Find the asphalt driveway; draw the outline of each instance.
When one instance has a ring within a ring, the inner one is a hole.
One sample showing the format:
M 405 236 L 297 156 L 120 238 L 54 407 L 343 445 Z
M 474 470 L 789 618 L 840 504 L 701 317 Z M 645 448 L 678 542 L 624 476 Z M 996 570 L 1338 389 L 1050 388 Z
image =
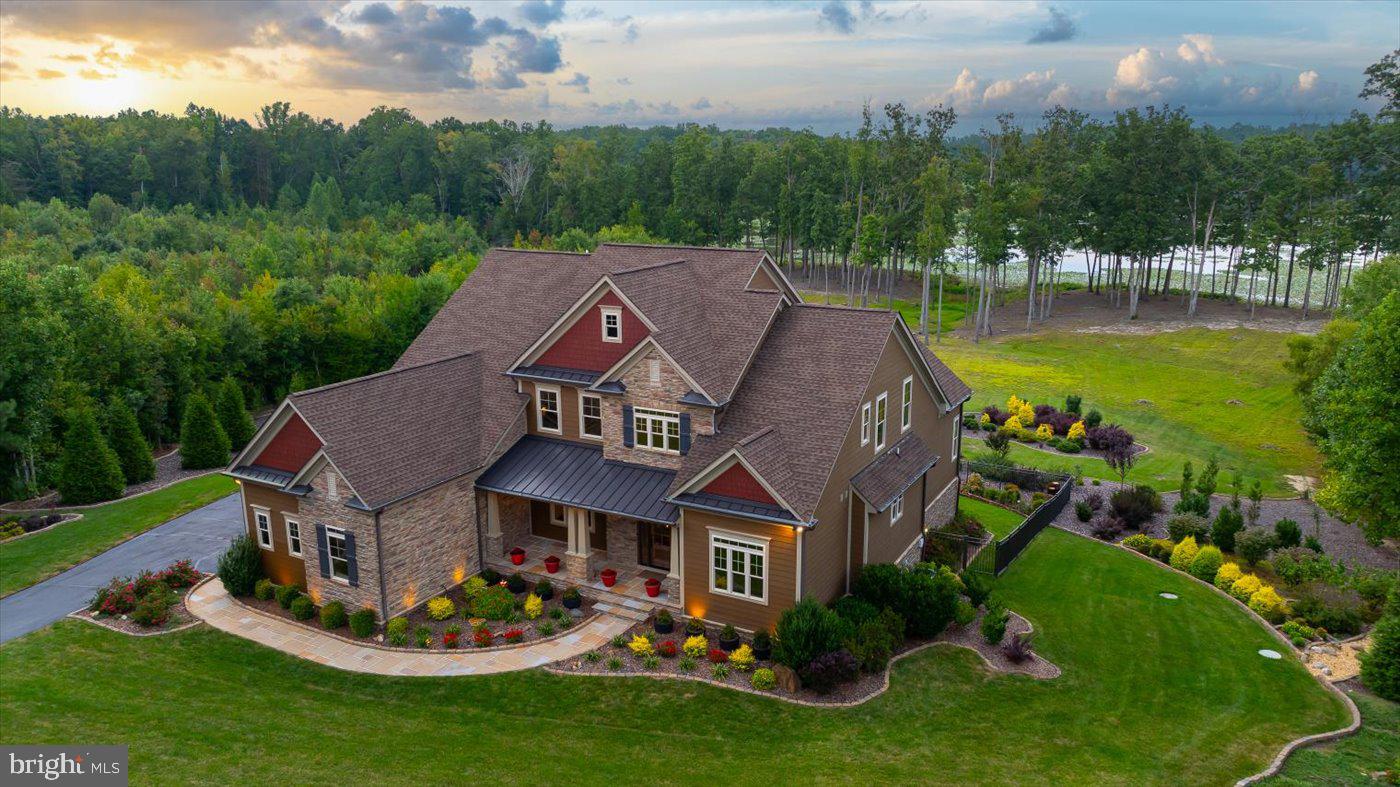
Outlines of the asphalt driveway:
M 191 559 L 200 571 L 213 572 L 220 554 L 243 527 L 239 514 L 240 496 L 234 493 L 203 507 L 177 517 L 64 572 L 0 600 L 0 644 L 43 627 L 86 605 L 96 590 L 117 576 L 134 575 L 143 569 L 158 570 L 179 559 Z

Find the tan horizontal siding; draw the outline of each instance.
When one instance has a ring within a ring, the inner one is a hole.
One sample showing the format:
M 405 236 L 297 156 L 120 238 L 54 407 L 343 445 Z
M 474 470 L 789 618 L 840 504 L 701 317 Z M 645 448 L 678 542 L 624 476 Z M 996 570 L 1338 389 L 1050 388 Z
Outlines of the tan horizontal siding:
M 265 574 L 276 584 L 294 584 L 302 587 L 306 586 L 304 557 L 290 555 L 284 512 L 296 518 L 300 498 L 273 488 L 244 480 L 242 482 L 245 526 L 248 534 L 256 543 L 258 538 L 253 511 L 254 506 L 267 509 L 271 522 L 273 542 L 273 550 L 259 549 Z M 308 540 L 314 540 L 314 524 L 298 518 L 302 543 L 302 554 L 307 554 Z
M 718 623 L 727 623 L 750 630 L 767 629 L 774 625 L 782 611 L 792 606 L 796 598 L 796 536 L 793 527 L 753 522 L 720 515 L 686 510 L 683 515 L 683 574 L 685 607 L 688 614 Z M 710 540 L 711 529 L 727 531 L 740 535 L 769 539 L 766 563 L 767 604 L 710 592 L 711 561 Z

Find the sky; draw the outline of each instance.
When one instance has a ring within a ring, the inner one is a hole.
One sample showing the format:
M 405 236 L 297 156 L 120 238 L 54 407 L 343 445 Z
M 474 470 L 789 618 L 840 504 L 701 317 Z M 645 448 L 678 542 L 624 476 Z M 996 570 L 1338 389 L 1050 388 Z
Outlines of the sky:
M 916 111 L 942 104 L 958 109 L 960 132 L 975 131 L 1006 111 L 1029 123 L 1056 103 L 1104 116 L 1122 107 L 1172 104 L 1213 125 L 1327 122 L 1368 106 L 1357 98 L 1366 67 L 1400 46 L 1400 2 L 938 2 L 834 0 L 803 2 L 600 2 L 596 0 L 540 0 L 484 2 L 372 2 L 272 0 L 78 2 L 0 1 L 0 103 L 35 114 L 108 114 L 127 108 L 180 112 L 191 102 L 251 121 L 260 106 L 283 99 L 297 109 L 350 124 L 378 105 L 407 107 L 421 118 L 548 120 L 558 126 L 700 122 L 726 128 L 809 127 L 824 134 L 854 129 L 863 105 L 901 101 Z

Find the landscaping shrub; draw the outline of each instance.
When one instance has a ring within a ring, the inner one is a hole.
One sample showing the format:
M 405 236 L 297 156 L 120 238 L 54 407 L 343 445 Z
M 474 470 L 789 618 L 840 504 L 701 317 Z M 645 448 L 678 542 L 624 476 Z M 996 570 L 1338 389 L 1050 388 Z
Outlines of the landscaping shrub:
M 1054 438 L 1054 429 L 1049 423 L 1039 425 L 1036 429 L 1035 434 L 1036 438 L 1041 441 L 1047 441 Z
M 543 614 L 544 608 L 543 600 L 537 595 L 532 593 L 527 595 L 523 606 L 523 610 L 526 618 L 530 620 L 534 620 L 538 618 Z
M 1245 574 L 1234 582 L 1229 591 L 1231 595 L 1240 600 L 1246 602 L 1261 588 L 1262 584 L 1256 575 L 1250 574 Z
M 1029 632 L 1015 635 L 1002 646 L 1002 652 L 1011 662 L 1019 664 L 1029 660 L 1033 656 L 1032 645 L 1032 636 Z
M 1075 502 L 1075 512 L 1077 519 L 1081 522 L 1088 522 L 1093 517 L 1093 512 L 1086 500 L 1080 500 Z
M 355 636 L 363 638 L 371 636 L 374 630 L 375 614 L 374 610 L 370 608 L 362 608 L 349 615 L 349 625 L 352 632 Z
M 84 505 L 120 498 L 125 488 L 126 483 L 118 456 L 108 444 L 98 427 L 95 415 L 90 407 L 82 406 L 71 411 L 58 472 L 56 485 L 65 504 Z M 247 595 L 252 590 L 250 581 L 248 588 L 242 595 Z M 226 464 L 229 458 L 225 455 L 221 464 Z
M 163 625 L 169 620 L 170 608 L 174 604 L 175 595 L 163 588 L 156 588 L 140 598 L 135 605 L 130 615 L 132 621 L 144 627 L 154 627 Z
M 747 644 L 744 644 L 729 654 L 729 662 L 735 669 L 741 672 L 746 672 L 753 668 L 756 660 L 754 656 L 751 646 Z
M 1277 623 L 1283 620 L 1289 611 L 1288 605 L 1272 586 L 1265 585 L 1253 594 L 1248 603 L 1249 608 L 1271 623 Z
M 868 620 L 859 627 L 854 637 L 847 642 L 847 648 L 855 659 L 861 670 L 870 673 L 878 672 L 887 665 L 896 645 L 894 638 L 883 623 L 877 620 Z
M 469 602 L 480 594 L 489 584 L 480 576 L 472 576 L 462 584 L 462 588 L 465 599 Z
M 323 628 L 330 630 L 337 629 L 347 624 L 347 615 L 343 603 L 338 601 L 331 601 L 323 606 L 321 610 L 320 617 Z
M 654 653 L 654 647 L 650 639 L 643 635 L 634 635 L 631 640 L 627 645 L 628 649 L 632 652 L 634 656 L 641 657 L 647 656 Z
M 1213 546 L 1207 546 L 1200 549 L 1190 563 L 1188 569 L 1192 575 L 1206 582 L 1212 582 L 1223 563 L 1223 558 L 1219 549 Z
M 126 484 L 136 484 L 151 480 L 155 477 L 156 467 L 150 446 L 142 434 L 134 412 L 126 403 L 115 398 L 107 410 L 107 435 L 109 444 L 116 456 Z
M 554 591 L 552 584 L 548 579 L 540 579 L 535 585 L 533 592 L 543 601 L 547 601 L 553 597 Z
M 1131 447 L 1133 440 L 1132 435 L 1120 426 L 1114 424 L 1090 427 L 1086 431 L 1086 441 L 1091 448 L 1103 451 L 1109 451 L 1115 448 Z
M 1154 539 L 1147 535 L 1142 533 L 1136 533 L 1126 538 L 1122 541 L 1122 545 L 1143 554 L 1150 554 L 1151 547 Z
M 1119 517 L 1110 512 L 1101 512 L 1091 525 L 1091 532 L 1095 537 L 1105 541 L 1112 541 L 1120 535 L 1124 528 L 1124 523 Z
M 1377 695 L 1390 700 L 1400 702 L 1400 586 L 1391 590 L 1384 615 L 1373 629 L 1370 648 L 1361 655 L 1361 677 L 1365 686 Z
M 854 628 L 869 620 L 874 619 L 879 613 L 879 609 L 869 602 L 855 596 L 845 596 L 838 599 L 834 605 L 834 612 Z
M 1071 394 L 1066 397 L 1065 412 L 1072 413 L 1077 415 L 1081 412 L 1082 396 L 1075 394 Z
M 1302 537 L 1300 527 L 1296 521 L 1289 519 L 1281 519 L 1274 524 L 1275 541 L 1279 548 L 1288 548 L 1300 546 Z
M 386 625 L 386 636 L 390 645 L 397 647 L 406 647 L 408 644 L 408 622 L 405 618 L 397 617 L 389 620 Z
M 858 674 L 858 664 L 850 652 L 843 648 L 819 655 L 798 672 L 803 684 L 819 694 L 829 694 L 837 685 L 854 680 Z
M 276 590 L 276 586 L 270 579 L 265 578 L 257 580 L 255 584 L 254 593 L 254 597 L 259 600 L 268 601 L 273 599 Z
M 1010 435 L 1005 428 L 991 433 L 985 438 L 985 442 L 988 448 L 1001 460 L 1005 460 L 1010 448 Z
M 1154 515 L 1162 509 L 1161 495 L 1154 489 L 1145 485 L 1139 485 L 1129 489 L 1121 489 L 1113 493 L 1110 499 L 1110 507 L 1129 529 L 1141 529 L 1143 525 L 1151 521 Z
M 679 649 L 675 641 L 669 639 L 663 641 L 656 646 L 656 652 L 661 656 L 667 658 L 673 658 L 677 656 Z
M 726 663 L 713 663 L 711 669 L 711 676 L 714 680 L 721 681 L 726 681 L 730 674 L 730 666 Z
M 904 603 L 893 609 L 905 619 L 907 633 L 920 637 L 932 637 L 942 632 L 952 620 L 957 601 L 962 591 L 962 585 L 956 574 L 946 567 L 940 567 L 936 573 L 922 570 L 907 571 Z
M 1001 605 L 989 602 L 988 607 L 981 624 L 981 633 L 986 641 L 993 646 L 1000 643 L 1004 637 L 1009 620 L 1009 611 Z
M 112 578 L 107 586 L 98 589 L 89 604 L 89 609 L 110 615 L 128 614 L 133 610 L 138 600 L 135 585 L 128 577 Z
M 1256 565 L 1266 559 L 1275 544 L 1274 534 L 1263 528 L 1254 528 L 1238 534 L 1235 538 L 1235 552 L 1252 565 Z
M 1227 592 L 1231 592 L 1233 585 L 1244 575 L 1237 563 L 1230 562 L 1222 565 L 1218 571 L 1215 578 L 1214 583 L 1216 587 Z
M 257 581 L 263 574 L 259 548 L 252 538 L 245 533 L 234 538 L 229 547 L 219 559 L 217 570 L 217 575 L 228 592 L 235 596 L 247 596 L 253 592 Z
M 1164 563 L 1169 563 L 1175 544 L 1169 539 L 1153 539 L 1148 552 L 1150 556 Z
M 1354 590 L 1337 587 L 1320 582 L 1312 582 L 1299 588 L 1292 606 L 1293 614 L 1309 625 L 1327 630 L 1329 633 L 1347 636 L 1360 633 L 1364 627 L 1367 616 L 1367 604 Z
M 443 636 L 443 646 L 447 649 L 456 649 L 460 648 L 461 630 L 460 626 L 452 625 L 445 630 Z
M 774 661 L 798 670 L 806 668 L 814 659 L 841 647 L 842 621 L 835 613 L 811 597 L 802 600 L 782 613 L 777 624 L 774 651 Z M 686 653 L 690 652 L 688 639 Z
M 713 664 L 723 664 L 728 662 L 729 658 L 729 653 L 720 648 L 710 648 L 706 655 L 707 659 Z
M 969 602 L 965 600 L 959 600 L 954 615 L 954 623 L 959 626 L 967 626 L 975 620 L 977 615 L 977 609 Z
M 1236 536 L 1244 527 L 1243 517 L 1238 508 L 1232 505 L 1222 506 L 1214 521 L 1211 530 L 1211 541 L 1224 552 L 1236 552 Z
M 994 579 L 990 574 L 978 571 L 966 570 L 961 575 L 965 594 L 974 607 L 979 607 L 985 602 L 993 589 Z
M 1318 636 L 1317 630 L 1298 620 L 1294 619 L 1285 622 L 1281 627 L 1281 631 L 1295 647 L 1301 648 L 1311 640 Z
M 230 462 L 231 444 L 228 436 L 218 421 L 209 402 L 202 393 L 194 392 L 187 399 L 182 420 L 180 453 L 183 469 L 199 469 L 223 467 Z
M 298 620 L 306 620 L 311 618 L 315 614 L 314 605 L 310 598 L 304 595 L 300 595 L 290 604 L 290 611 L 294 618 Z
M 704 636 L 705 632 L 705 625 L 703 619 L 697 617 L 693 617 L 687 620 L 685 628 L 686 633 L 691 636 Z
M 1074 454 L 1078 453 L 1082 450 L 1082 446 L 1078 441 L 1066 439 L 1068 440 L 1063 440 L 1056 446 L 1058 450 L 1064 453 Z
M 174 562 L 155 575 L 155 579 L 171 589 L 181 589 L 193 586 L 201 579 L 201 575 L 194 567 L 191 561 L 187 559 L 182 559 Z
M 1169 536 L 1174 542 L 1178 542 L 1189 536 L 1194 538 L 1198 544 L 1210 543 L 1210 523 L 1202 517 L 1192 514 L 1179 514 L 1170 518 L 1167 523 L 1167 531 Z
M 1068 440 L 1074 443 L 1077 449 L 1081 448 L 1087 439 L 1086 434 L 1086 427 L 1083 420 L 1078 420 L 1068 428 L 1066 435 Z
M 773 670 L 766 668 L 760 668 L 754 671 L 750 681 L 753 688 L 760 691 L 770 691 L 776 688 L 776 678 Z
M 1189 536 L 1176 544 L 1168 561 L 1172 568 L 1182 571 L 1188 571 L 1192 560 L 1196 557 L 1199 551 L 1195 539 Z
M 1102 415 L 1097 409 L 1090 409 L 1083 420 L 1087 428 L 1091 429 L 1099 426 L 1102 421 Z
M 1347 585 L 1355 590 L 1367 603 L 1370 614 L 1368 619 L 1374 620 L 1380 617 L 1386 606 L 1386 601 L 1392 590 L 1400 586 L 1400 572 L 1362 567 L 1354 570 L 1347 578 Z
M 277 586 L 274 593 L 279 605 L 284 609 L 290 609 L 294 600 L 302 595 L 301 591 L 295 584 L 287 583 L 289 584 Z
M 979 495 L 984 491 L 984 481 L 982 476 L 978 473 L 973 473 L 969 475 L 964 489 L 970 494 Z
M 432 619 L 438 621 L 445 620 L 454 616 L 456 612 L 454 603 L 449 599 L 442 596 L 430 599 L 427 603 L 426 607 L 428 616 Z
M 699 658 L 705 655 L 709 648 L 707 640 L 703 636 L 695 635 L 687 638 L 683 644 L 682 649 L 685 654 L 693 658 Z
M 492 585 L 481 592 L 471 603 L 471 612 L 474 617 L 480 617 L 495 621 L 505 620 L 511 613 L 514 603 L 514 596 L 509 590 L 498 585 Z
M 1295 546 L 1290 548 L 1276 550 L 1270 557 L 1270 564 L 1276 574 L 1290 587 L 1310 582 L 1322 580 L 1334 583 L 1340 582 L 1344 572 L 1326 556 L 1303 547 Z

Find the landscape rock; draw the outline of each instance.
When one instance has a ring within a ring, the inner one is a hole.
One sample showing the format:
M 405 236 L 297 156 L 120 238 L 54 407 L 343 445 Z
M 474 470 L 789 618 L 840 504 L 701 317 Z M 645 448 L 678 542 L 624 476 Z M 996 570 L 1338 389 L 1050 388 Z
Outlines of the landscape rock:
M 801 689 L 801 682 L 795 671 L 785 665 L 775 664 L 773 670 L 778 687 L 787 692 L 794 693 Z
M 1226 401 L 1226 404 L 1231 405 L 1240 406 L 1245 405 L 1243 401 L 1236 399 L 1230 399 Z

